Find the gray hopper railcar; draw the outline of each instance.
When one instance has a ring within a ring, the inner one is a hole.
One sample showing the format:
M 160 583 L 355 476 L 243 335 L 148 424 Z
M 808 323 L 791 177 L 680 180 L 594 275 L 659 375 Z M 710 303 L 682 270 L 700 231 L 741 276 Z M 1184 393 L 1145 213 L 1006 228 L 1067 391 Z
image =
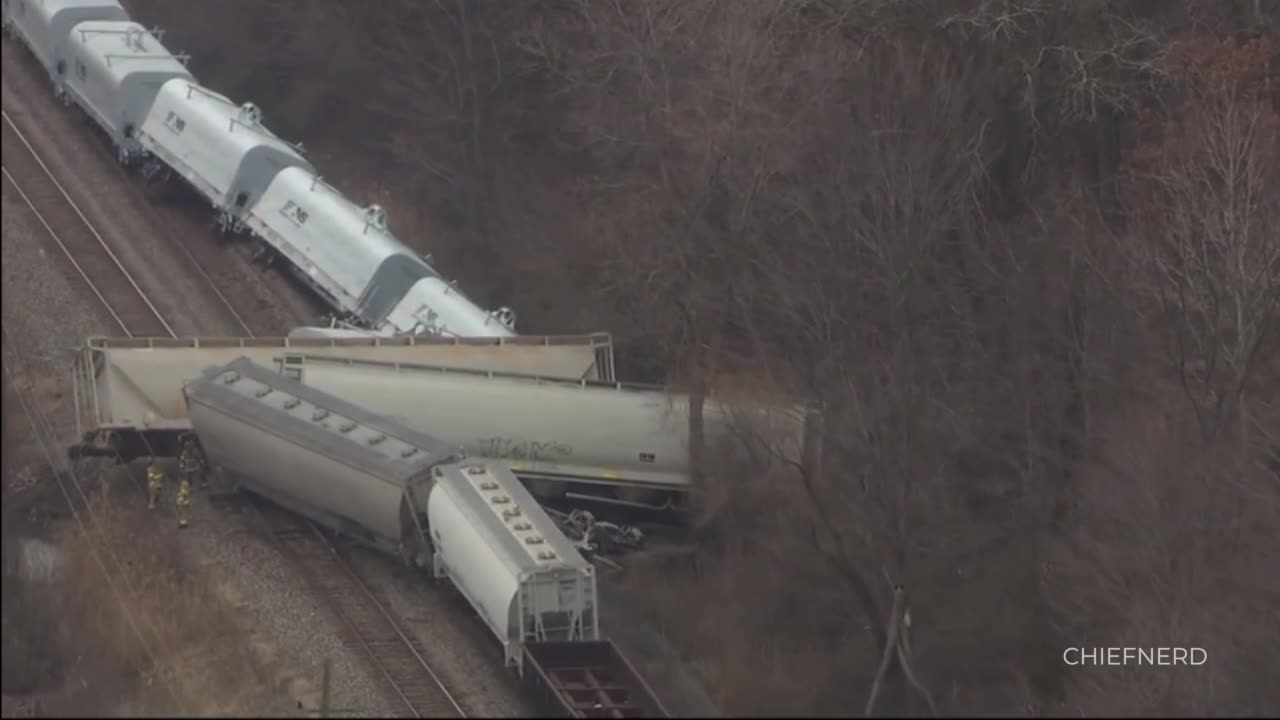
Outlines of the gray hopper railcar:
M 466 458 L 447 443 L 285 377 L 244 357 L 212 369 L 183 388 L 193 427 L 216 476 L 233 480 L 240 486 L 330 528 L 422 567 L 432 567 L 437 578 L 446 579 L 459 591 L 502 644 L 506 663 L 523 675 L 528 643 L 599 643 L 595 569 L 577 551 L 518 481 L 500 464 Z
M 457 589 L 501 643 L 505 660 L 546 702 L 545 709 L 571 717 L 667 717 L 664 706 L 614 643 L 600 638 L 595 573 L 515 477 L 500 464 L 464 458 L 446 443 L 292 380 L 242 357 L 224 366 L 213 368 L 183 388 L 194 428 L 215 473 L 234 478 L 249 489 L 314 520 L 432 571 Z

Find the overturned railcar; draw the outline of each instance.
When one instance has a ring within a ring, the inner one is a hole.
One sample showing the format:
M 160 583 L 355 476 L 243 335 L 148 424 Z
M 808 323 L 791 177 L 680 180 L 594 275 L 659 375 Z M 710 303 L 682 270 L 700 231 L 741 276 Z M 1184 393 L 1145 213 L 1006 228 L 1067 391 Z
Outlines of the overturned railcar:
M 418 363 L 398 363 L 287 352 L 278 359 L 279 370 L 307 385 L 353 400 L 417 429 L 430 428 L 446 441 L 464 447 L 470 455 L 502 460 L 544 501 L 559 498 L 650 510 L 678 508 L 693 488 L 698 453 L 706 449 L 751 449 L 760 470 L 770 463 L 802 466 L 817 456 L 819 414 L 807 406 L 782 404 L 725 405 L 710 397 L 699 403 L 687 395 L 656 386 L 539 376 L 527 373 L 464 369 Z
M 128 461 L 142 456 L 176 456 L 179 436 L 191 428 L 181 393 L 183 384 L 201 376 L 205 369 L 245 356 L 268 366 L 283 352 L 291 350 L 315 355 L 400 362 L 428 362 L 463 368 L 531 372 L 573 378 L 613 378 L 612 340 L 607 333 L 572 336 L 520 336 L 508 338 L 382 337 L 315 338 L 90 338 L 73 368 L 78 443 L 71 448 L 72 456 L 97 455 Z
M 437 579 L 446 580 L 463 596 L 500 643 L 506 663 L 538 690 L 545 709 L 572 717 L 665 717 L 666 711 L 640 675 L 612 643 L 600 637 L 595 572 L 521 484 L 501 463 L 466 458 L 448 443 L 293 380 L 242 357 L 186 384 L 183 391 L 195 432 L 214 473 L 329 528 L 423 568 L 430 566 Z

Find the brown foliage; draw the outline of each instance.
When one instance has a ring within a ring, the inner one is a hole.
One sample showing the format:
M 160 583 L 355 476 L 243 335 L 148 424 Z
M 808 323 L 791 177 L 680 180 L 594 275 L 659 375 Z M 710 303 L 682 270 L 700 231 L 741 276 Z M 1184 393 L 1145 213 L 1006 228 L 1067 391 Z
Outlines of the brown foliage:
M 1280 372 L 1274 360 L 1277 237 L 1276 44 L 1280 13 L 1256 0 L 1080 1 L 687 0 L 511 2 L 277 2 L 181 6 L 137 1 L 141 16 L 168 24 L 210 85 L 263 104 L 270 122 L 317 147 L 324 172 L 347 192 L 389 205 L 398 231 L 479 297 L 516 307 L 526 332 L 607 329 L 619 335 L 623 372 L 736 394 L 768 386 L 825 402 L 828 435 L 821 477 L 729 458 L 709 458 L 697 567 L 688 573 L 637 570 L 630 582 L 652 590 L 654 611 L 730 713 L 849 713 L 863 708 L 887 638 L 892 585 L 904 586 L 915 682 L 897 664 L 889 670 L 880 710 L 927 712 L 926 690 L 942 712 L 1257 712 L 1280 701 L 1258 670 L 1280 661 L 1263 639 L 1280 631 L 1264 609 L 1273 597 L 1277 487 Z M 1212 667 L 1080 671 L 1061 662 L 1067 645 L 1204 645 Z M 243 32 L 248 25 L 281 31 L 270 43 Z

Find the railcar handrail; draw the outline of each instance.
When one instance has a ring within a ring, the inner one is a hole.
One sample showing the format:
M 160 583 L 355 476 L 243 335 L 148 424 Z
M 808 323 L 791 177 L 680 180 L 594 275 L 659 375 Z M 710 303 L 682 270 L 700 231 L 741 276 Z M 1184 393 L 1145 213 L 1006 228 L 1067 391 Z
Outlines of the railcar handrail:
M 497 346 L 560 346 L 587 345 L 597 348 L 612 346 L 612 335 L 606 332 L 584 334 L 562 335 L 531 335 L 480 337 L 436 336 L 412 336 L 408 335 L 331 338 L 291 338 L 284 336 L 247 338 L 243 337 L 131 337 L 91 336 L 85 343 L 88 349 L 206 348 L 264 347 L 301 348 L 332 347 L 410 347 L 420 345 L 486 347 Z

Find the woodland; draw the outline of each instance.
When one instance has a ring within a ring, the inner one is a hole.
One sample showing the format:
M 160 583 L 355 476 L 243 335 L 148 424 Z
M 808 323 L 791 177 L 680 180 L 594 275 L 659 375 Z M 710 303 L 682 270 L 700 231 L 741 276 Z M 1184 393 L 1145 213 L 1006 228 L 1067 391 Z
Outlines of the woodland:
M 821 472 L 801 472 L 774 448 L 704 460 L 694 527 L 700 550 L 692 567 L 652 568 L 651 612 L 726 714 L 1247 715 L 1280 709 L 1280 522 L 1280 2 L 1261 0 L 230 0 L 202 4 L 134 0 L 133 15 L 166 29 L 169 49 L 189 51 L 197 77 L 238 101 L 256 101 L 277 133 L 302 142 L 331 181 L 358 200 L 388 207 L 393 228 L 485 306 L 515 308 L 521 333 L 613 332 L 621 377 L 739 397 L 775 392 L 820 400 L 826 412 Z M 1209 661 L 1200 667 L 1072 667 L 1063 662 L 1068 647 L 1202 647 Z

